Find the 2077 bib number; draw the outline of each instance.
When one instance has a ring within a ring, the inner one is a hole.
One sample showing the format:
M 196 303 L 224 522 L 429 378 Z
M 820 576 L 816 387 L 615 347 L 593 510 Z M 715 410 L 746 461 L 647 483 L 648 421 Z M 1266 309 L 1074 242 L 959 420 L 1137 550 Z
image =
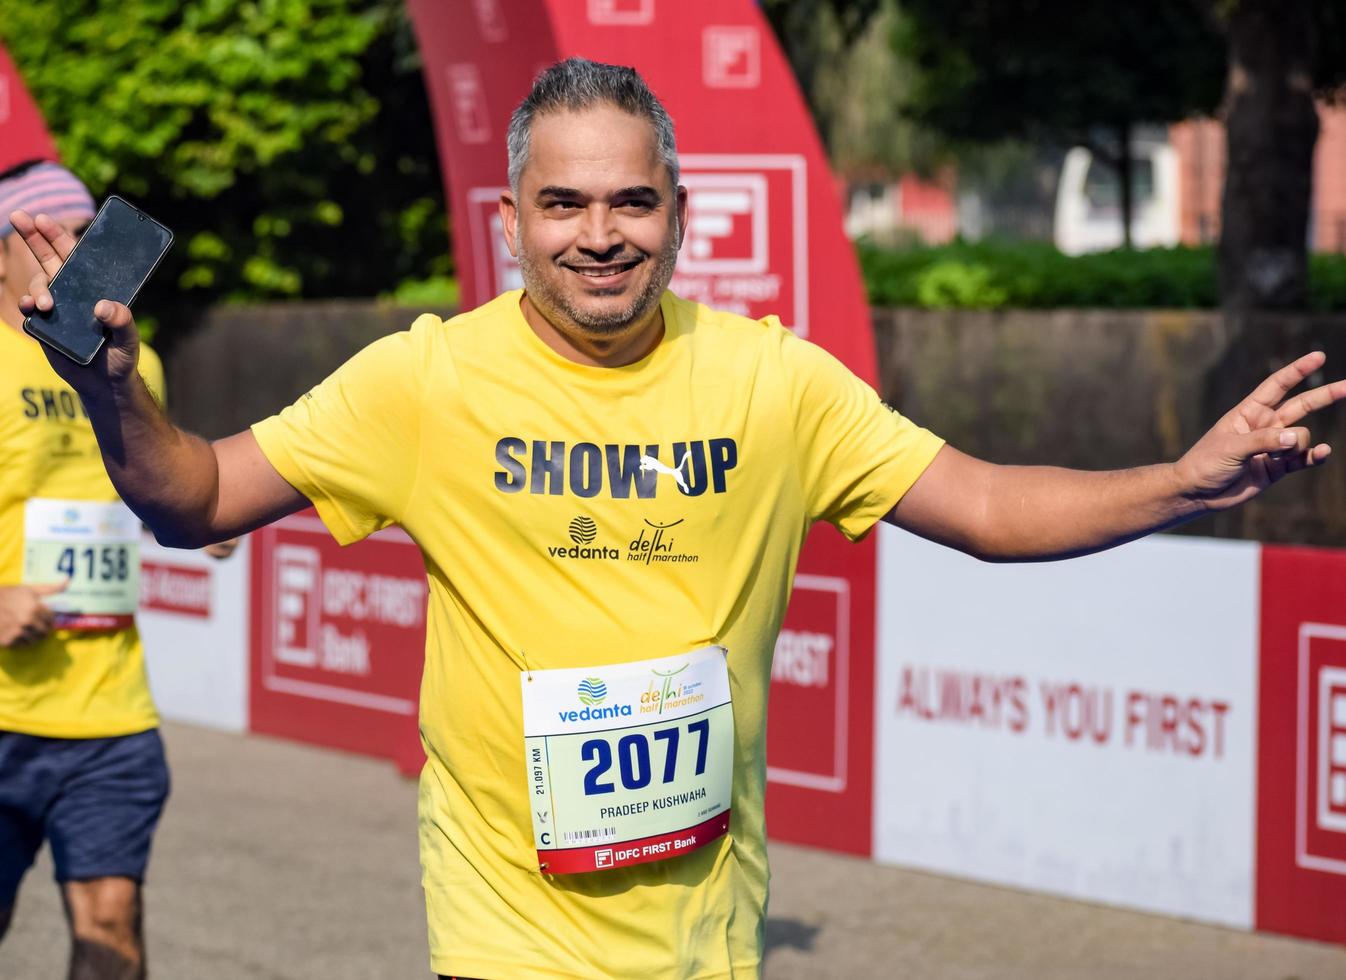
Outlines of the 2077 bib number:
M 725 650 L 708 646 L 681 656 L 591 668 L 533 671 L 522 676 L 526 759 L 539 868 L 552 874 L 592 871 L 665 859 L 696 850 L 728 831 L 733 773 L 733 721 Z
M 662 784 L 673 784 L 677 772 L 680 729 L 676 727 L 656 730 L 648 735 L 639 733 L 623 736 L 616 742 L 621 786 L 627 790 L 640 790 L 650 785 L 653 779 L 651 740 L 662 745 L 664 752 L 662 764 Z M 584 778 L 584 793 L 588 796 L 613 793 L 617 788 L 612 781 L 602 782 L 600 778 L 611 770 L 613 761 L 612 744 L 605 738 L 586 740 L 581 747 L 581 758 L 595 763 Z M 705 773 L 710 721 L 704 718 L 687 724 L 686 731 L 699 739 L 696 753 L 694 775 L 701 776 Z

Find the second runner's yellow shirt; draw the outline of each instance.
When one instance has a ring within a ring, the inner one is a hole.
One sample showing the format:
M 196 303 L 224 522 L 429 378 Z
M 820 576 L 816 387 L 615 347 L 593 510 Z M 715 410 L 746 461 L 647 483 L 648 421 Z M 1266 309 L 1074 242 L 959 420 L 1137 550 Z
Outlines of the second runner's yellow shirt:
M 103 503 L 119 500 L 106 472 L 92 428 L 76 394 L 51 368 L 38 341 L 0 321 L 0 519 L 0 586 L 21 583 L 24 560 L 25 504 L 35 498 Z M 0 729 L 53 738 L 107 737 L 131 734 L 158 726 L 158 718 L 147 683 L 141 641 L 135 628 L 90 632 L 56 629 L 39 643 L 0 650 Z M 164 388 L 162 365 L 152 349 L 141 347 L 140 375 L 161 401 Z
M 407 331 L 376 342 L 284 412 L 253 427 L 260 447 L 282 476 L 312 501 L 335 539 L 348 544 L 394 522 L 404 527 L 423 551 L 430 585 L 426 659 L 421 694 L 421 730 L 428 761 L 420 782 L 420 839 L 434 972 L 485 977 L 754 977 L 760 969 L 768 879 L 764 820 L 766 703 L 772 654 L 802 541 L 813 521 L 828 520 L 853 539 L 866 533 L 918 478 L 943 443 L 891 410 L 834 358 L 779 326 L 719 312 L 664 294 L 665 338 L 645 359 L 615 370 L 573 364 L 546 347 L 526 325 L 517 290 L 448 322 L 424 315 Z M 735 732 L 730 833 L 691 854 L 614 870 L 550 876 L 538 871 L 525 761 L 520 672 L 600 666 L 679 654 L 713 642 L 726 647 Z M 632 546 L 657 525 L 673 561 L 629 561 Z M 644 455 L 665 467 L 639 468 Z

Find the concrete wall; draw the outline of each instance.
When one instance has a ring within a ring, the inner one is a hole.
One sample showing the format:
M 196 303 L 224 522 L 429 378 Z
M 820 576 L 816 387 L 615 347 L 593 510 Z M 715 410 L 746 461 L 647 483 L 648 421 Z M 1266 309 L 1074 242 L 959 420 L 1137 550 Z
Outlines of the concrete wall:
M 896 407 L 966 451 L 998 462 L 1045 463 L 1099 469 L 1174 459 L 1277 365 L 1316 347 L 1329 352 L 1328 378 L 1346 375 L 1346 316 L 1283 315 L 1232 322 L 1216 311 L 874 311 L 883 396 Z M 165 349 L 172 414 L 185 426 L 211 438 L 230 434 L 288 404 L 362 347 L 383 334 L 406 328 L 421 310 L 356 301 L 217 308 L 206 313 L 183 340 Z M 1346 547 L 1346 410 L 1336 409 L 1315 420 L 1315 435 L 1334 444 L 1342 455 L 1310 479 L 1290 480 L 1247 509 L 1189 525 L 1190 533 Z
M 210 439 L 232 434 L 286 406 L 341 365 L 350 356 L 381 336 L 407 328 L 423 308 L 409 309 L 363 300 L 216 307 L 201 314 L 181 339 L 162 348 L 167 374 L 169 412 L 179 424 Z M 431 310 L 447 317 L 451 310 Z
M 1346 375 L 1346 316 L 1284 315 L 1232 320 L 1215 311 L 950 311 L 876 310 L 874 316 L 882 390 L 889 402 L 965 451 L 998 462 L 1053 464 L 1099 470 L 1175 459 L 1277 367 L 1314 348 L 1328 352 L 1328 368 L 1315 384 Z M 1338 407 L 1310 420 L 1315 438 L 1332 443 L 1340 455 L 1317 474 L 1287 481 L 1240 511 L 1195 522 L 1184 529 L 1193 533 L 1288 543 L 1346 546 L 1346 411 Z

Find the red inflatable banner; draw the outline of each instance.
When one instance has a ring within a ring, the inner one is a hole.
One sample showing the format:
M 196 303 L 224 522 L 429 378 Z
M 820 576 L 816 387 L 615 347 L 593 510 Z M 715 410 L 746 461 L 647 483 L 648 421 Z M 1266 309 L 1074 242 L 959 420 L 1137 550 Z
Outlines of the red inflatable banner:
M 671 288 L 682 296 L 755 317 L 776 313 L 790 328 L 829 349 L 862 378 L 876 380 L 875 353 L 858 268 L 844 230 L 830 170 L 800 92 L 769 27 L 750 0 L 695 4 L 656 0 L 411 0 L 451 203 L 457 268 L 467 309 L 521 283 L 504 241 L 496 205 L 506 185 L 505 131 L 510 114 L 542 67 L 573 55 L 636 67 L 667 106 L 677 127 L 682 177 L 690 198 L 690 222 Z M 868 855 L 871 835 L 875 551 L 871 541 L 854 547 L 826 527 L 809 538 L 777 653 L 768 727 L 769 824 L 775 836 Z
M 8 53 L 0 45 L 0 172 L 33 160 L 59 160 L 56 148 L 33 101 Z

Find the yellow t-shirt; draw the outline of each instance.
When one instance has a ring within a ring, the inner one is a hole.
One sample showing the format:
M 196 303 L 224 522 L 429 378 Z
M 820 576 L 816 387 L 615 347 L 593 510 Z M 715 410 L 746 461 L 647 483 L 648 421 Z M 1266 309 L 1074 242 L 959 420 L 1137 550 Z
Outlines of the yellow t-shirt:
M 768 880 L 764 818 L 766 704 L 771 658 L 802 541 L 813 520 L 830 520 L 852 539 L 863 535 L 918 478 L 943 443 L 884 406 L 874 392 L 823 350 L 791 335 L 773 317 L 761 323 L 664 295 L 665 337 L 641 362 L 613 369 L 576 365 L 547 348 L 527 326 L 517 290 L 447 322 L 425 314 L 406 331 L 375 342 L 288 409 L 252 428 L 263 451 L 284 478 L 311 500 L 334 537 L 344 545 L 396 522 L 422 549 L 429 579 L 428 635 L 419 715 L 427 757 L 420 788 L 420 840 L 434 972 L 481 977 L 752 977 L 759 970 Z M 550 877 L 540 872 L 534 847 L 520 695 L 520 671 L 595 666 L 680 654 L 713 641 L 726 646 L 736 734 L 730 833 L 687 856 L 613 870 Z M 669 552 L 691 557 L 661 562 L 628 561 L 626 553 L 648 525 L 676 523 Z M 639 470 L 643 453 L 681 470 L 685 492 L 671 473 Z M 572 548 L 571 523 L 585 517 L 586 548 Z
M 25 506 L 32 498 L 105 502 L 119 499 L 104 469 L 92 427 L 77 396 L 51 368 L 38 342 L 0 321 L 0 469 L 0 586 L 23 582 Z M 0 729 L 54 738 L 111 737 L 155 728 L 159 720 L 148 688 L 140 639 L 135 627 L 98 632 L 55 629 L 38 644 L 0 649 Z M 161 362 L 149 348 L 143 346 L 139 371 L 160 399 L 164 388 Z

